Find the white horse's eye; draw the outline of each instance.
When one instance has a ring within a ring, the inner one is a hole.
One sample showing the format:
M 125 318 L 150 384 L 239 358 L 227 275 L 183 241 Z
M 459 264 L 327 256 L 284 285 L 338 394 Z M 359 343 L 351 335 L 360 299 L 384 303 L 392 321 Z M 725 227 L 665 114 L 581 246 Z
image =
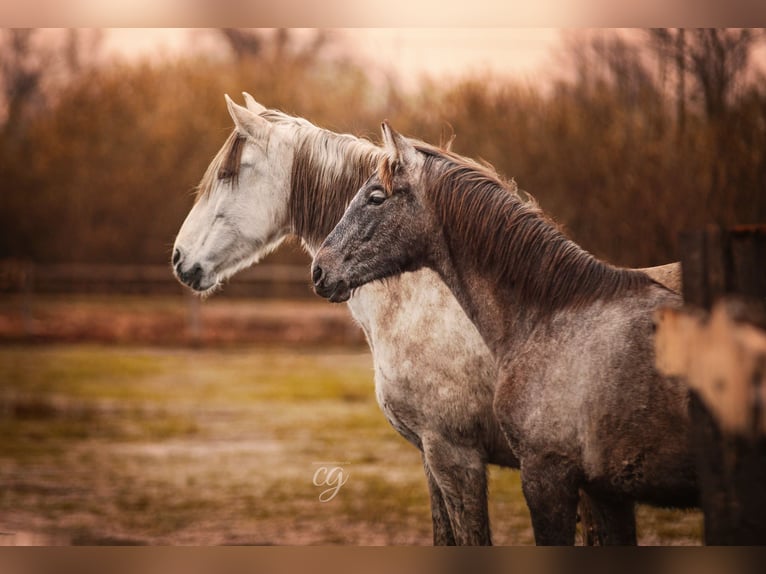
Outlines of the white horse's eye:
M 225 168 L 221 168 L 218 172 L 217 176 L 218 180 L 225 181 L 231 180 L 234 176 L 235 175 L 233 171 Z
M 368 200 L 368 204 L 378 205 L 382 204 L 387 198 L 387 196 L 383 190 L 375 190 L 369 195 Z

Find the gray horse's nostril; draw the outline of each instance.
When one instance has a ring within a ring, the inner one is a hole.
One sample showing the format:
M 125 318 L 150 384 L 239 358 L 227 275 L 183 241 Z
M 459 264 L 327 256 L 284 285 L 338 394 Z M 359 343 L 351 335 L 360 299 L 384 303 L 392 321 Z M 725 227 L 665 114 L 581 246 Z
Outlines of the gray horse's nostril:
M 177 265 L 181 257 L 181 253 L 179 249 L 175 248 L 172 259 L 172 265 Z
M 321 267 L 317 266 L 315 266 L 312 272 L 312 280 L 315 285 L 316 285 L 320 282 L 323 277 L 324 273 Z

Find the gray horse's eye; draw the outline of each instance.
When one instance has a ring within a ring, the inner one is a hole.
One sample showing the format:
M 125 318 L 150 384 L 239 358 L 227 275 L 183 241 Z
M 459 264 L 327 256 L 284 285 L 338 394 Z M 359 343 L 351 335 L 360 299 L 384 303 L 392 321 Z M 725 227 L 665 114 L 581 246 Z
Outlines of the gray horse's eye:
M 368 204 L 378 205 L 382 204 L 387 198 L 387 196 L 383 190 L 375 190 L 369 195 L 368 200 Z

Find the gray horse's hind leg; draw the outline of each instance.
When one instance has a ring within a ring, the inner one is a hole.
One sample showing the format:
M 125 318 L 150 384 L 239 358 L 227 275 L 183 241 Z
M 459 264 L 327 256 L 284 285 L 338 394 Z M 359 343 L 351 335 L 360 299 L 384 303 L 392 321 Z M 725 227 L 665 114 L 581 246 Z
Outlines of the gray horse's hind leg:
M 488 509 L 486 465 L 480 454 L 475 448 L 459 447 L 437 437 L 424 438 L 423 445 L 426 465 L 440 491 L 447 510 L 454 535 L 454 542 L 458 545 L 491 545 L 491 538 Z
M 522 460 L 521 470 L 522 488 L 531 516 L 536 545 L 573 545 L 575 540 L 577 508 L 579 498 L 577 480 L 574 471 L 564 460 L 560 460 L 558 456 L 549 454 L 537 457 L 530 457 Z
M 592 546 L 623 545 L 637 545 L 636 535 L 635 504 L 631 501 L 617 501 L 590 495 L 587 492 L 580 490 L 580 513 L 585 545 Z
M 454 546 L 456 543 L 447 509 L 440 489 L 423 454 L 423 463 L 428 486 L 433 526 L 433 542 L 434 546 Z

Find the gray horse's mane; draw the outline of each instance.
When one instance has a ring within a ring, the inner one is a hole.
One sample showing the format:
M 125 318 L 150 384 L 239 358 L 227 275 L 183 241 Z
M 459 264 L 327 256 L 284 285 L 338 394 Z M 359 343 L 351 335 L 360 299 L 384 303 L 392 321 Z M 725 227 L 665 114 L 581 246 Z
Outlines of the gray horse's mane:
M 615 267 L 599 260 L 567 238 L 553 221 L 545 215 L 535 201 L 526 201 L 518 195 L 515 185 L 504 181 L 492 169 L 450 152 L 426 145 L 417 145 L 418 151 L 425 154 L 422 179 L 428 185 L 425 194 L 444 229 L 445 237 L 452 248 L 463 250 L 497 281 L 513 285 L 520 295 L 522 304 L 530 305 L 544 314 L 566 307 L 577 307 L 654 283 L 642 272 Z M 392 181 L 394 167 L 386 160 L 379 165 L 383 181 Z

